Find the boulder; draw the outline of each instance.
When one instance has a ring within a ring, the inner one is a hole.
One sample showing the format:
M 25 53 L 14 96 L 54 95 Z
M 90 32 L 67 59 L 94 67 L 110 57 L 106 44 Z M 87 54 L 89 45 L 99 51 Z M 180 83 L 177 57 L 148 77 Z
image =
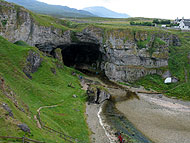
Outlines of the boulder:
M 76 98 L 77 98 L 77 94 L 76 96 L 75 94 L 71 97 Z
M 106 90 L 101 88 L 97 86 L 98 87 L 94 86 L 96 87 L 89 86 L 87 90 L 88 99 L 89 103 L 94 103 L 99 104 L 105 101 L 105 100 L 109 100 L 111 96 Z
M 29 133 L 30 133 L 30 128 L 25 124 L 18 124 L 17 126 L 23 131 Z
M 164 82 L 165 83 L 177 83 L 179 81 L 178 78 L 174 77 L 167 77 Z
M 9 116 L 13 118 L 13 114 L 12 111 L 6 103 L 3 103 L 2 106 L 4 109 L 5 110 L 8 112 Z
M 162 78 L 167 79 L 165 78 L 171 77 L 171 74 L 169 70 L 167 71 L 166 71 L 162 74 Z
M 178 78 L 174 77 L 172 77 L 172 83 L 177 83 L 179 81 Z
M 55 75 L 56 75 L 56 69 L 55 68 L 51 68 L 51 72 Z

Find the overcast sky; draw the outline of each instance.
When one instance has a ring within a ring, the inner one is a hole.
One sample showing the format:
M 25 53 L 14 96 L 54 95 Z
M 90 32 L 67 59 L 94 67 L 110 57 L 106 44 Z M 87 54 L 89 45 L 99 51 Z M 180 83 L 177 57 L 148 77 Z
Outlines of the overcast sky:
M 177 17 L 182 18 L 180 17 L 190 18 L 190 0 L 141 0 L 38 0 L 44 2 L 45 2 L 49 4 L 68 6 L 72 8 L 81 9 L 92 6 L 103 6 L 107 8 L 117 12 L 129 14 L 132 17 L 142 17 L 157 18 L 161 18 L 174 19 Z

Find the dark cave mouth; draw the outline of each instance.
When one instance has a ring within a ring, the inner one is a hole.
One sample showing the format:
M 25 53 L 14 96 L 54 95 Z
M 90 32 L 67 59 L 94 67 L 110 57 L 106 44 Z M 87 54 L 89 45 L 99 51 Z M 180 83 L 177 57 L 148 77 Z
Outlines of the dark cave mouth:
M 62 57 L 64 64 L 65 65 L 69 67 L 74 67 L 75 69 L 82 70 L 99 70 L 100 68 L 100 64 L 102 60 L 102 54 L 100 51 L 100 46 L 99 44 L 89 43 L 73 43 L 75 44 L 61 45 L 56 48 L 58 48 L 62 49 Z

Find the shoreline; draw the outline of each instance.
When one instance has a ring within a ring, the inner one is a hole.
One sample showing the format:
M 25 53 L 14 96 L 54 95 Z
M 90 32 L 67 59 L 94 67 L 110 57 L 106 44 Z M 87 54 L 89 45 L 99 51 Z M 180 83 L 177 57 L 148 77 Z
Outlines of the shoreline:
M 189 143 L 190 141 L 190 135 L 189 137 L 190 131 L 190 102 L 180 101 L 182 100 L 172 99 L 167 97 L 163 95 L 138 93 L 137 96 L 138 94 L 139 99 L 135 98 L 124 101 L 117 103 L 116 102 L 116 107 L 120 112 L 124 114 L 127 119 L 132 122 L 137 129 L 138 129 L 145 135 L 153 141 L 157 143 L 180 143 L 178 142 Z M 138 89 L 132 89 L 132 91 L 136 91 L 136 93 Z
M 111 131 L 111 127 L 106 123 L 104 115 L 102 115 L 102 106 L 106 103 L 100 104 L 90 104 L 86 103 L 86 108 L 87 122 L 88 126 L 92 133 L 90 136 L 91 143 L 117 143 L 117 136 L 116 138 L 113 131 Z

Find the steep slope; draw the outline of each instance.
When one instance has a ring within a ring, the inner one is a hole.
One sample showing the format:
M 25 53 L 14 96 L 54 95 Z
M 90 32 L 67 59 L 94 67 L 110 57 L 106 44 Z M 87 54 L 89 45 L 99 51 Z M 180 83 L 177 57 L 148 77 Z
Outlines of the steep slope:
M 27 42 L 29 45 L 38 47 L 42 51 L 47 52 L 53 54 L 55 48 L 61 47 L 63 51 L 68 48 L 76 49 L 71 45 L 75 45 L 78 47 L 84 47 L 81 43 L 91 46 L 89 44 L 95 45 L 94 48 L 98 48 L 100 52 L 101 58 L 95 60 L 93 64 L 97 66 L 100 70 L 105 71 L 106 76 L 112 80 L 124 82 L 128 82 L 137 80 L 142 77 L 146 75 L 158 73 L 163 74 L 163 70 L 160 71 L 161 67 L 164 68 L 168 66 L 168 60 L 169 46 L 178 46 L 180 43 L 178 37 L 174 34 L 162 30 L 156 29 L 151 29 L 148 27 L 143 28 L 141 27 L 137 28 L 129 27 L 120 27 L 98 26 L 86 25 L 82 28 L 78 27 L 74 29 L 70 27 L 61 20 L 50 17 L 39 16 L 32 13 L 21 7 L 20 7 L 6 3 L 2 3 L 7 6 L 2 7 L 2 11 L 0 16 L 2 17 L 3 21 L 1 24 L 1 29 L 0 34 L 8 39 L 12 42 L 15 42 L 21 40 Z M 84 55 L 77 55 L 74 57 L 84 57 Z M 69 54 L 73 55 L 71 49 Z M 79 59 L 75 59 L 76 62 Z
M 0 26 L 0 35 L 6 38 L 13 43 L 20 40 L 27 42 L 29 45 L 38 47 L 42 51 L 53 55 L 56 48 L 61 48 L 63 54 L 66 53 L 66 62 L 71 60 L 76 65 L 75 61 L 82 61 L 81 66 L 87 63 L 89 68 L 93 66 L 104 73 L 110 79 L 118 82 L 127 83 L 132 83 L 146 76 L 150 77 L 148 81 L 147 78 L 138 84 L 150 87 L 154 85 L 160 85 L 151 87 L 162 92 L 168 92 L 167 95 L 183 97 L 189 99 L 188 93 L 185 89 L 188 87 L 189 79 L 189 58 L 188 54 L 190 45 L 189 40 L 189 32 L 184 32 L 172 30 L 159 29 L 154 27 L 122 26 L 103 24 L 77 24 L 69 21 L 57 19 L 47 16 L 37 15 L 19 6 L 0 1 L 1 5 L 0 18 L 2 19 Z M 165 73 L 171 73 L 166 76 L 171 76 L 178 79 L 179 82 L 168 85 L 164 84 Z M 87 54 L 96 55 L 96 59 L 95 59 Z M 157 75 L 156 79 L 151 75 Z M 149 82 L 144 85 L 143 81 Z M 166 90 L 172 87 L 174 88 L 171 90 Z M 176 54 L 176 52 L 180 52 L 182 54 Z M 94 61 L 92 63 L 88 61 Z
M 79 81 L 76 76 L 72 76 L 71 74 L 73 70 L 66 67 L 59 61 L 50 57 L 42 56 L 45 55 L 36 48 L 28 46 L 22 42 L 17 42 L 18 45 L 12 44 L 5 39 L 0 37 L 0 106 L 0 136 L 24 137 L 24 135 L 29 138 L 39 141 L 50 142 L 69 142 L 65 138 L 70 140 L 72 138 L 65 136 L 68 135 L 84 142 L 89 142 L 88 137 L 88 128 L 86 124 L 84 115 L 85 109 L 85 95 L 80 86 Z M 40 116 L 40 120 L 42 127 L 40 130 L 34 117 L 36 115 L 39 108 L 45 106 L 51 106 L 53 105 L 58 105 L 53 108 L 47 108 L 41 109 Z M 17 126 L 21 124 L 25 124 L 30 128 L 30 133 L 28 133 L 23 131 Z M 20 142 L 19 140 L 15 139 L 0 138 L 1 141 L 6 142 Z M 45 126 L 61 133 L 60 134 L 43 127 Z M 70 82 L 75 88 L 67 87 Z M 73 94 L 77 94 L 77 98 L 72 98 Z
M 115 18 L 126 18 L 130 17 L 128 14 L 118 13 L 108 9 L 104 7 L 98 6 L 94 6 L 96 7 L 89 7 L 82 9 L 89 12 L 100 17 Z
M 70 8 L 66 6 L 55 5 L 51 5 L 41 2 L 40 2 L 36 0 L 6 0 L 6 1 L 15 3 L 19 5 L 23 6 L 28 9 L 34 12 L 44 14 L 50 15 L 62 18 L 65 17 L 93 17 L 96 16 L 91 13 L 83 10 L 79 10 L 72 8 Z

